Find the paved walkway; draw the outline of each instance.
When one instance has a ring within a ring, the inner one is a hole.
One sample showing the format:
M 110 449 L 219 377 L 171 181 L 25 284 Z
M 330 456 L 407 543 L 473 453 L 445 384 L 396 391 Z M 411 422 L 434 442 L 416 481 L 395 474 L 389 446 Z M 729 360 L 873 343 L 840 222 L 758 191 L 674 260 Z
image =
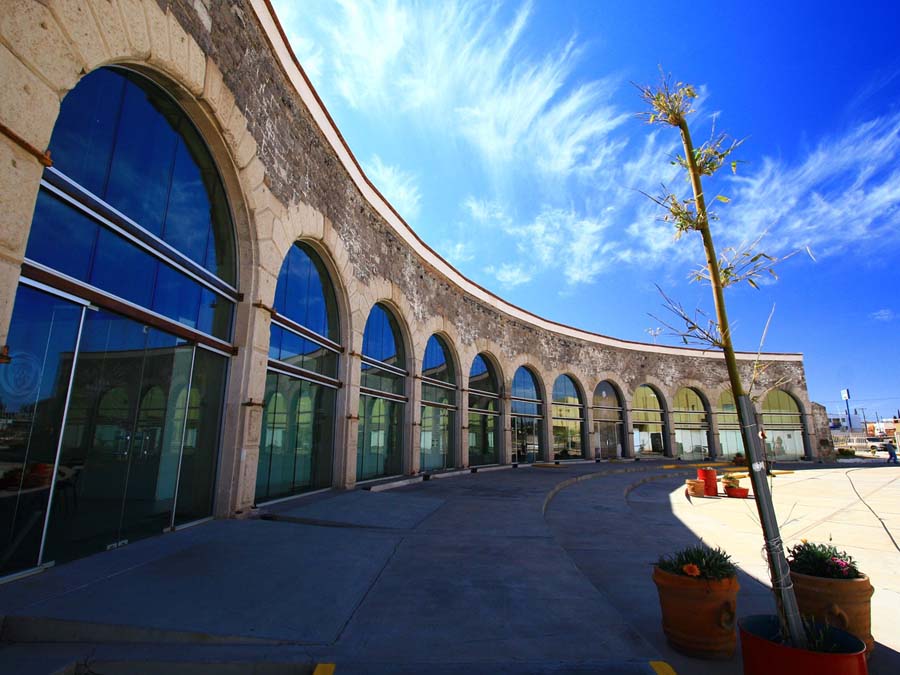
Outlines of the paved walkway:
M 545 469 L 530 468 L 459 475 L 382 492 L 331 492 L 274 505 L 258 520 L 212 522 L 103 553 L 0 586 L 0 615 L 5 616 L 1 638 L 13 644 L 0 648 L 0 672 L 57 672 L 74 662 L 86 663 L 97 673 L 136 672 L 136 663 L 144 662 L 145 672 L 247 672 L 308 672 L 316 662 L 338 662 L 338 675 L 350 673 L 429 672 L 576 673 L 651 673 L 650 660 L 664 659 L 680 673 L 738 673 L 737 661 L 712 664 L 682 657 L 666 647 L 659 625 L 659 609 L 649 569 L 658 554 L 682 546 L 706 527 L 716 537 L 721 512 L 745 519 L 746 504 L 728 500 L 697 500 L 690 506 L 678 492 L 686 472 L 664 468 L 659 462 L 612 464 L 580 463 Z M 757 572 L 739 546 L 758 547 L 759 533 L 749 526 L 728 545 L 749 574 L 742 574 L 739 613 L 771 612 L 771 594 L 751 576 Z M 870 469 L 850 475 L 870 495 L 883 481 Z M 776 497 L 794 482 L 798 486 L 828 472 L 806 471 L 776 484 Z M 896 507 L 896 494 L 882 488 L 886 508 Z

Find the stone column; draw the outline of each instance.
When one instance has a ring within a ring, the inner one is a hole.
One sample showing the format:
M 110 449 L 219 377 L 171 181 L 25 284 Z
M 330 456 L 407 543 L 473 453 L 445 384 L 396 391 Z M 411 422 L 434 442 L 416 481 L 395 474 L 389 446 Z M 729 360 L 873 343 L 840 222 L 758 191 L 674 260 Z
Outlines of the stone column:
M 601 455 L 599 449 L 594 447 L 593 436 L 593 409 L 588 405 L 583 408 L 584 415 L 583 426 L 583 458 L 592 460 Z
M 361 355 L 351 348 L 342 360 L 346 366 L 344 370 L 344 386 L 341 392 L 341 397 L 343 401 L 343 414 L 337 418 L 336 423 L 344 428 L 344 441 L 338 453 L 340 459 L 336 458 L 335 469 L 335 487 L 346 489 L 353 489 L 356 484 L 358 443 L 361 411 L 360 404 Z M 361 337 L 352 344 L 361 343 Z
M 504 396 L 499 397 L 498 403 L 500 415 L 496 420 L 499 428 L 498 437 L 499 435 L 501 464 L 512 464 L 513 447 L 511 405 L 511 401 L 508 396 Z
M 453 445 L 453 466 L 457 468 L 464 468 L 468 466 L 468 422 L 469 398 L 468 389 L 460 388 L 458 392 L 457 420 L 455 426 L 456 436 Z
M 552 406 L 545 403 L 543 406 L 543 442 L 544 448 L 542 454 L 543 461 L 547 461 L 552 462 L 554 457 L 552 427 Z
M 622 454 L 623 458 L 635 458 L 634 437 L 632 427 L 632 419 L 631 410 L 625 405 L 623 405 L 622 412 Z
M 667 409 L 663 411 L 662 417 L 664 429 L 663 438 L 664 447 L 663 452 L 664 456 L 671 458 L 675 456 L 675 432 L 671 412 Z
M 719 436 L 718 415 L 717 413 L 709 413 L 707 416 L 709 425 L 708 434 L 709 452 L 711 459 L 717 459 L 723 455 Z
M 420 470 L 421 416 L 421 377 L 416 373 L 407 378 L 408 386 L 408 397 L 404 417 L 404 449 L 402 464 L 402 475 L 416 475 Z

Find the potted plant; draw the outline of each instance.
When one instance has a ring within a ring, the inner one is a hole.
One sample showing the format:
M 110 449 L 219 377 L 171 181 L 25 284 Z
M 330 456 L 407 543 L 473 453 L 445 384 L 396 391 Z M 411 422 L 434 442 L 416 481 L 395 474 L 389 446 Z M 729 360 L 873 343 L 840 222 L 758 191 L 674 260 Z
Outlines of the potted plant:
M 740 487 L 740 478 L 735 474 L 728 473 L 723 475 L 722 481 L 725 493 L 728 497 L 737 498 L 746 498 L 749 493 L 749 489 Z
M 801 614 L 805 617 L 812 617 L 817 621 L 845 630 L 862 640 L 866 646 L 866 657 L 869 657 L 874 647 L 874 640 L 871 634 L 871 597 L 874 591 L 868 577 L 859 571 L 853 557 L 829 544 L 818 544 L 802 541 L 788 550 L 788 562 L 791 570 L 790 574 Z
M 659 593 L 663 629 L 669 644 L 678 651 L 691 656 L 716 659 L 726 659 L 732 657 L 736 645 L 735 622 L 737 593 L 740 587 L 736 575 L 736 568 L 729 555 L 720 549 L 701 544 L 683 549 L 670 556 L 661 557 L 654 567 L 653 578 Z

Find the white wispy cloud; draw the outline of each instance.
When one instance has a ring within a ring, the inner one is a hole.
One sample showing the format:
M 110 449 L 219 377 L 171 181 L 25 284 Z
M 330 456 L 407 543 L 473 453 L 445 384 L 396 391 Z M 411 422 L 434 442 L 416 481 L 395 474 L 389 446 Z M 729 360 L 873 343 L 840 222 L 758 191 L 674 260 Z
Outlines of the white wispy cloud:
M 372 113 L 407 114 L 417 124 L 453 133 L 472 144 L 484 165 L 495 166 L 526 160 L 538 171 L 560 175 L 592 171 L 610 156 L 609 134 L 628 117 L 608 104 L 609 94 L 617 85 L 617 78 L 609 77 L 571 87 L 568 82 L 582 54 L 574 36 L 547 53 L 529 54 L 523 38 L 533 11 L 531 2 L 523 2 L 508 20 L 502 15 L 500 3 L 477 0 L 445 0 L 439 3 L 362 0 L 342 0 L 328 5 L 313 3 L 303 22 L 288 2 L 276 2 L 276 9 L 286 22 L 296 51 L 317 55 L 308 45 L 315 41 L 324 46 L 326 64 L 316 70 L 328 69 L 328 79 L 323 78 L 320 86 L 332 88 L 350 107 Z
M 886 309 L 881 309 L 871 313 L 868 318 L 882 322 L 889 322 L 894 320 L 897 316 L 893 310 L 885 308 Z
M 842 134 L 823 140 L 798 162 L 792 163 L 766 157 L 757 171 L 733 178 L 733 207 L 726 210 L 733 226 L 729 231 L 729 238 L 752 239 L 766 231 L 770 249 L 782 251 L 810 246 L 818 257 L 847 252 L 847 245 L 867 240 L 878 240 L 881 245 L 900 240 L 900 113 L 860 123 Z
M 365 164 L 366 173 L 375 186 L 387 199 L 407 222 L 416 220 L 419 216 L 421 197 L 415 175 L 383 162 L 378 155 L 373 155 L 370 161 Z
M 532 279 L 533 275 L 521 265 L 506 263 L 496 266 L 489 266 L 485 268 L 485 272 L 495 277 L 504 288 L 512 288 L 528 282 Z

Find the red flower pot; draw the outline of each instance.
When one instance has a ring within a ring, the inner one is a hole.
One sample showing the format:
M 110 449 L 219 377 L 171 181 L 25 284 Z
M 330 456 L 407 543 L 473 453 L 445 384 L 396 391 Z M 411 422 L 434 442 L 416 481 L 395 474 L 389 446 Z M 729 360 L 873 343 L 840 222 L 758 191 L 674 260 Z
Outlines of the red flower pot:
M 868 675 L 864 643 L 858 638 L 842 630 L 821 626 L 826 635 L 827 642 L 835 651 L 823 652 L 800 649 L 785 645 L 778 640 L 779 626 L 777 617 L 770 615 L 747 616 L 739 620 L 739 627 L 744 675 L 797 675 L 801 674 L 830 675 Z
M 737 498 L 747 498 L 749 494 L 749 488 L 737 487 L 725 487 L 725 492 L 728 497 Z
M 705 482 L 704 496 L 718 496 L 717 473 L 715 468 L 705 468 L 697 468 L 697 478 Z

